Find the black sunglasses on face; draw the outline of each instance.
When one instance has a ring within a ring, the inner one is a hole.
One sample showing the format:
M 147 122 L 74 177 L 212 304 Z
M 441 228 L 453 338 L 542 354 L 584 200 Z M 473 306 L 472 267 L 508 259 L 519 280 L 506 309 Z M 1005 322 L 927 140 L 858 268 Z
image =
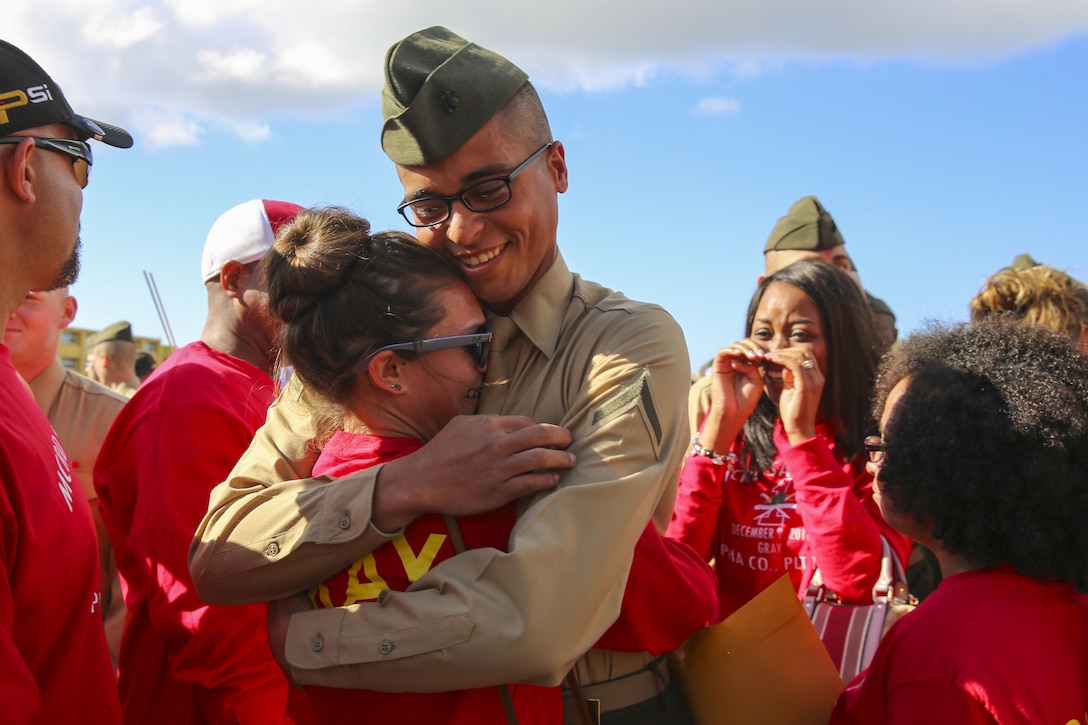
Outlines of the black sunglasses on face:
M 381 347 L 373 352 L 354 368 L 354 372 L 364 372 L 373 358 L 383 351 L 412 351 L 418 354 L 460 347 L 467 347 L 471 348 L 470 352 L 477 367 L 481 369 L 486 367 L 490 341 L 493 334 L 489 331 L 484 332 L 461 335 L 439 337 L 394 344 Z
M 89 181 L 89 167 L 94 164 L 91 146 L 86 142 L 71 139 L 38 137 L 32 136 L 13 136 L 0 138 L 0 144 L 17 144 L 28 138 L 33 139 L 35 146 L 68 156 L 72 161 L 77 180 L 82 188 L 86 188 Z

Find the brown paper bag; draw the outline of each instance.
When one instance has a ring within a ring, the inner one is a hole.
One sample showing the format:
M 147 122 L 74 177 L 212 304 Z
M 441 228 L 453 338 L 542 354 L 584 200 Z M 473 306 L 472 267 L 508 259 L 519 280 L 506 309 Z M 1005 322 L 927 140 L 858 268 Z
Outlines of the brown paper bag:
M 684 644 L 686 656 L 682 662 L 672 664 L 672 670 L 698 725 L 798 725 L 827 723 L 835 701 L 844 684 L 805 611 L 788 577 L 786 574 L 720 624 L 702 629 Z

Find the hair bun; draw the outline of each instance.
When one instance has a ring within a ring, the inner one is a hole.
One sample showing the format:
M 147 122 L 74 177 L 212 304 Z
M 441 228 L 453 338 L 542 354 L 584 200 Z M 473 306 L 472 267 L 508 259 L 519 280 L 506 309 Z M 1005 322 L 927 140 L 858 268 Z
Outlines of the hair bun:
M 272 314 L 287 323 L 295 321 L 322 296 L 342 285 L 362 251 L 359 241 L 369 239 L 370 223 L 366 220 L 338 207 L 330 207 L 320 214 L 315 210 L 305 210 L 299 213 L 293 222 L 282 229 L 265 261 L 266 278 L 270 280 L 269 289 L 269 308 Z

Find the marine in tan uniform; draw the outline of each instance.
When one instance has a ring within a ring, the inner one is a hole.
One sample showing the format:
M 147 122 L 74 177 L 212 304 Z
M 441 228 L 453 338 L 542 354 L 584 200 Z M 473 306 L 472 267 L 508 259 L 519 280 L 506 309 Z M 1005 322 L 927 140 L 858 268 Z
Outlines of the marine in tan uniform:
M 90 349 L 86 369 L 89 377 L 130 399 L 141 382 L 135 371 L 136 346 L 133 340 L 130 322 L 119 321 L 88 337 L 87 345 Z
M 290 621 L 285 652 L 298 682 L 392 691 L 440 691 L 512 682 L 556 684 L 617 617 L 635 542 L 651 516 L 662 531 L 669 521 L 686 442 L 685 397 L 691 372 L 682 331 L 659 306 L 634 301 L 570 273 L 557 247 L 558 199 L 568 183 L 564 146 L 553 140 L 540 103 L 524 72 L 505 59 L 440 28 L 430 28 L 395 44 L 387 56 L 382 144 L 405 186 L 404 218 L 417 227 L 418 239 L 457 260 L 489 314 L 494 350 L 479 412 L 521 416 L 566 427 L 577 464 L 558 476 L 558 486 L 525 500 L 507 552 L 467 551 L 427 572 L 408 592 L 384 592 L 380 603 L 295 614 Z M 418 453 L 339 481 L 305 480 L 313 461 L 311 412 L 295 386 L 288 386 L 230 478 L 215 490 L 189 559 L 197 589 L 209 601 L 227 603 L 280 598 L 311 586 L 392 537 L 418 512 L 466 513 L 486 485 L 499 485 L 489 509 L 528 488 L 550 484 L 555 474 L 516 475 L 570 464 L 562 451 L 540 449 L 557 441 L 555 430 L 528 425 L 529 419 L 482 415 L 456 419 Z M 606 712 L 656 698 L 664 686 L 659 674 L 644 669 L 652 656 L 594 651 L 579 662 L 578 673 L 583 684 L 638 674 L 595 689 Z
M 36 402 L 46 415 L 71 461 L 73 473 L 89 503 L 97 534 L 102 580 L 103 611 L 109 648 L 116 666 L 125 609 L 107 532 L 99 512 L 92 478 L 93 468 L 103 441 L 111 425 L 127 398 L 88 378 L 64 367 L 58 356 L 61 331 L 72 323 L 79 307 L 76 298 L 69 295 L 67 287 L 47 292 L 31 292 L 7 321 L 3 343 L 10 348 L 13 365 L 28 384 Z

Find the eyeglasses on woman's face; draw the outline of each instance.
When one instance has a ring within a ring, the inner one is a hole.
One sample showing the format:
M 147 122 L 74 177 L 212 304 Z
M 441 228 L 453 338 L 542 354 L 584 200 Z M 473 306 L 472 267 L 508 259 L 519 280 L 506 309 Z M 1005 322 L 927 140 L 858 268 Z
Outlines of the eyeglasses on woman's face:
M 863 442 L 863 446 L 868 455 L 869 462 L 876 464 L 882 463 L 885 457 L 886 451 L 886 445 L 881 436 L 872 435 L 865 438 Z

